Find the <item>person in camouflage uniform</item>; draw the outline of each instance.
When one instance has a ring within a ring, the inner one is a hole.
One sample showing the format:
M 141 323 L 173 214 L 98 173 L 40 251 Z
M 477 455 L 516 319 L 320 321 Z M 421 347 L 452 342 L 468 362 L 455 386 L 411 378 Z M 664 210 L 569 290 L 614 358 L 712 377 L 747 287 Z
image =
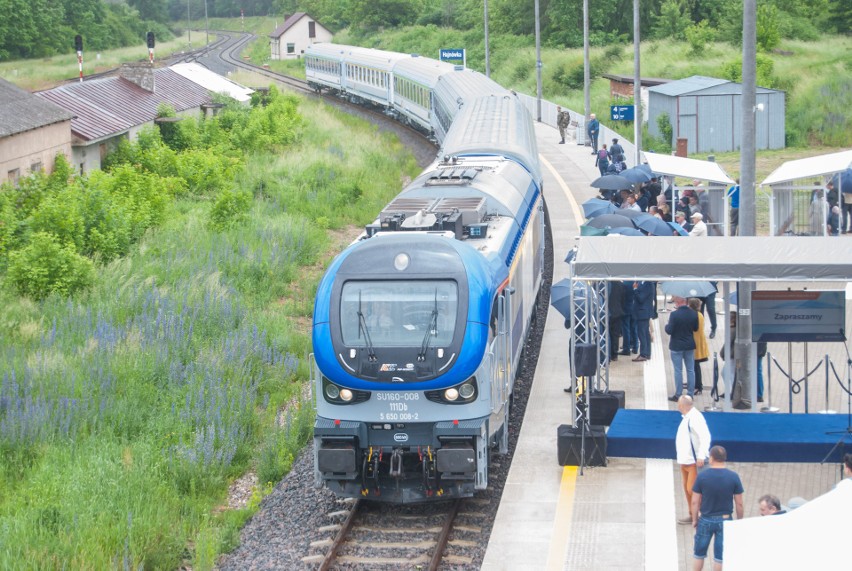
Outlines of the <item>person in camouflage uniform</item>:
M 570 115 L 568 111 L 563 111 L 561 106 L 557 106 L 557 125 L 561 139 L 559 144 L 565 144 L 565 134 L 570 124 Z

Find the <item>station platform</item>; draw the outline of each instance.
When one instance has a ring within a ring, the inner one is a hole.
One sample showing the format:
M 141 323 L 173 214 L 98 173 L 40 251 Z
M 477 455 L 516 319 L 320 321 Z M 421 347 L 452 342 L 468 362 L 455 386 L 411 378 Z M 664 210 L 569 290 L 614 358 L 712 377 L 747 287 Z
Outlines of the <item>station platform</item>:
M 569 333 L 563 326 L 563 316 L 550 307 L 541 350 L 523 424 L 483 564 L 483 570 L 588 570 L 651 569 L 660 571 L 692 569 L 693 527 L 676 523 L 688 514 L 678 466 L 672 459 L 609 457 L 607 467 L 560 467 L 557 461 L 557 427 L 573 422 L 573 395 L 562 390 L 571 386 L 567 373 Z M 599 194 L 589 184 L 599 176 L 591 148 L 569 141 L 560 145 L 557 129 L 537 122 L 536 129 L 544 176 L 544 196 L 549 210 L 554 246 L 554 283 L 568 276 L 568 266 L 562 261 L 573 246 L 584 220 L 580 203 Z M 843 474 L 837 463 L 785 462 L 781 456 L 770 462 L 728 462 L 743 480 L 745 517 L 759 517 L 758 498 L 769 492 L 785 503 L 794 496 L 810 500 L 833 489 Z M 664 298 L 658 300 L 659 318 L 651 321 L 653 335 L 652 358 L 646 362 L 633 362 L 632 357 L 622 356 L 609 367 L 609 389 L 625 391 L 627 409 L 676 411 L 676 406 L 666 398 L 675 392 L 664 326 L 668 319 Z M 788 361 L 787 344 L 770 344 L 770 351 L 780 364 L 792 363 L 794 376 L 802 376 L 827 354 L 835 364 L 846 364 L 846 355 L 842 343 L 810 343 L 803 353 L 801 344 L 793 344 Z M 846 398 L 835 384 L 826 385 L 824 372 L 819 372 L 809 384 L 809 413 L 828 407 L 846 414 Z M 792 396 L 793 412 L 804 413 L 803 394 L 791 394 L 778 370 L 764 372 L 767 386 L 770 373 L 775 384 L 766 388 L 767 404 L 781 409 L 778 415 L 789 411 Z M 696 407 L 703 411 L 712 405 L 709 387 L 713 363 L 703 363 L 704 393 L 696 398 Z M 718 314 L 717 336 L 709 341 L 711 354 L 721 349 L 727 320 Z M 819 284 L 822 289 L 845 289 L 847 284 Z M 711 569 L 712 559 L 707 559 L 704 569 Z M 773 549 L 769 544 L 755 549 Z M 710 241 L 726 238 L 701 238 Z

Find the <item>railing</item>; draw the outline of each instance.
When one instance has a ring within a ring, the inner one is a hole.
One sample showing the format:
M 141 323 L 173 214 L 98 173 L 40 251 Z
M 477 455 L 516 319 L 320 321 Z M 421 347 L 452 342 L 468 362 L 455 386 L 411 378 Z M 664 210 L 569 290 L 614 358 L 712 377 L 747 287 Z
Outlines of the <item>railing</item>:
M 767 353 L 768 366 L 766 372 L 767 387 L 766 394 L 767 406 L 763 408 L 761 412 L 775 412 L 779 410 L 771 405 L 772 397 L 772 375 L 773 365 L 778 369 L 787 382 L 788 400 L 788 412 L 793 413 L 795 399 L 801 394 L 803 398 L 804 413 L 810 414 L 810 400 L 811 378 L 822 368 L 824 372 L 824 408 L 816 412 L 823 414 L 831 414 L 837 412 L 830 408 L 829 394 L 832 381 L 836 382 L 840 388 L 840 393 L 848 396 L 850 391 L 850 377 L 852 377 L 852 364 L 846 362 L 846 379 L 841 378 L 833 362 L 827 354 L 812 368 L 808 371 L 807 344 L 805 344 L 804 355 L 805 373 L 800 377 L 793 376 L 792 350 L 788 350 L 787 368 L 785 369 L 771 353 Z

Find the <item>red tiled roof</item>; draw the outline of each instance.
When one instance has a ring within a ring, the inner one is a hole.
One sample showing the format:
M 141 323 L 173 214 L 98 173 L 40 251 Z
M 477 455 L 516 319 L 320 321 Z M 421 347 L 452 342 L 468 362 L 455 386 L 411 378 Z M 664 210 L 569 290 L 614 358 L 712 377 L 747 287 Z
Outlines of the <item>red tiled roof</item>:
M 85 141 L 90 141 L 125 132 L 134 127 L 154 120 L 157 116 L 157 107 L 163 103 L 169 104 L 178 112 L 198 107 L 213 100 L 207 90 L 169 69 L 154 69 L 155 83 L 155 92 L 151 93 L 125 78 L 111 77 L 70 84 L 35 94 L 74 114 L 71 130 L 74 135 Z

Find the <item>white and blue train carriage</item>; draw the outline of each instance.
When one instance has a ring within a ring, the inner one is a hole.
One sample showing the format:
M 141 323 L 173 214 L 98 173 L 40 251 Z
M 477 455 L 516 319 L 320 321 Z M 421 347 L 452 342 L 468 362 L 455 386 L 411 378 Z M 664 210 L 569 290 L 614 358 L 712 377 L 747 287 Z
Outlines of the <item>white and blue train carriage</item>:
M 442 76 L 435 87 L 433 98 L 434 102 L 434 110 L 432 127 L 436 137 L 439 141 L 443 140 L 459 112 L 471 101 L 484 95 L 509 96 L 511 92 L 480 73 L 470 70 L 455 73 Z
M 387 108 L 391 105 L 393 94 L 393 68 L 396 62 L 410 55 L 373 49 L 333 44 L 318 43 L 308 47 L 305 54 L 306 64 L 306 78 L 309 84 L 318 90 L 324 87 L 333 89 L 346 96 L 353 102 L 367 102 Z M 327 73 L 317 72 L 308 67 L 309 63 L 319 60 L 327 61 L 330 57 L 333 62 L 335 57 L 339 57 L 339 77 L 333 78 Z
M 394 85 L 392 107 L 405 121 L 429 134 L 432 130 L 433 91 L 440 78 L 446 74 L 457 72 L 455 65 L 448 63 L 413 55 L 407 58 L 402 58 L 395 63 L 393 70 Z
M 520 356 L 535 312 L 542 277 L 544 249 L 544 221 L 540 174 L 531 118 L 520 102 L 513 95 L 487 96 L 469 101 L 457 115 L 437 161 L 390 202 L 360 237 L 334 260 L 318 287 L 314 309 L 312 379 L 317 415 L 314 432 L 315 480 L 343 497 L 362 497 L 400 503 L 469 496 L 487 487 L 490 453 L 507 453 L 509 405 Z

